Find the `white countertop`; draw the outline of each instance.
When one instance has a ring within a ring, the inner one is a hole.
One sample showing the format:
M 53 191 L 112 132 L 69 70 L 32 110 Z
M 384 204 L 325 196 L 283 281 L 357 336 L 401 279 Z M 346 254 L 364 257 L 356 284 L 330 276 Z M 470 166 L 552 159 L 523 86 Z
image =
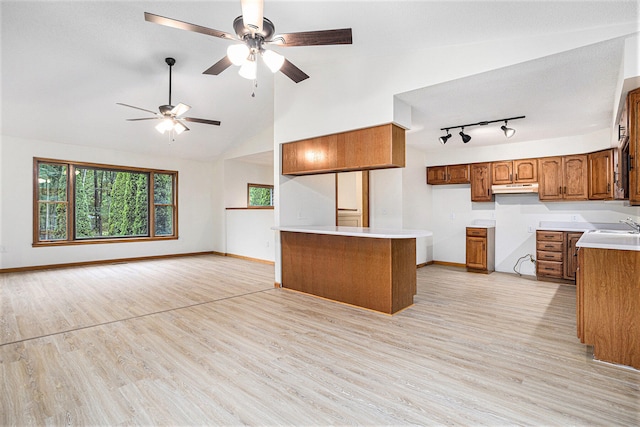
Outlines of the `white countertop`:
M 488 220 L 476 219 L 471 222 L 471 223 L 466 226 L 469 228 L 495 228 L 495 225 L 496 221 L 494 220 Z
M 585 232 L 575 245 L 578 247 L 604 249 L 625 250 L 640 251 L 640 234 L 622 233 L 616 233 L 598 232 L 594 230 Z
M 272 227 L 272 229 L 280 231 L 319 234 L 323 234 L 358 237 L 381 238 L 390 238 L 392 239 L 407 238 L 428 237 L 433 235 L 432 231 L 422 230 L 396 229 L 366 228 L 362 227 L 336 226 L 281 226 L 279 227 Z
M 546 221 L 540 221 L 538 230 L 557 231 L 572 231 L 585 232 L 591 230 L 621 230 L 630 231 L 631 229 L 627 225 L 620 223 L 601 223 L 579 222 L 568 222 Z

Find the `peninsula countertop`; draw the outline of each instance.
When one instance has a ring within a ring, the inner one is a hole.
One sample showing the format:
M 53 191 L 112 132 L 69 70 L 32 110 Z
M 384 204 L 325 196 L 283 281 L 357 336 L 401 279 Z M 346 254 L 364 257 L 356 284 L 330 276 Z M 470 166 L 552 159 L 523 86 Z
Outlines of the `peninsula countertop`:
M 359 237 L 397 239 L 403 239 L 423 237 L 428 237 L 433 235 L 432 231 L 424 230 L 398 229 L 372 228 L 364 227 L 336 226 L 316 226 L 307 225 L 303 226 L 281 226 L 271 228 L 278 231 L 319 234 Z
M 636 251 L 640 251 L 640 234 L 634 234 L 630 232 L 621 230 L 590 230 L 592 231 L 585 232 L 576 244 L 577 247 L 588 248 L 607 249 Z

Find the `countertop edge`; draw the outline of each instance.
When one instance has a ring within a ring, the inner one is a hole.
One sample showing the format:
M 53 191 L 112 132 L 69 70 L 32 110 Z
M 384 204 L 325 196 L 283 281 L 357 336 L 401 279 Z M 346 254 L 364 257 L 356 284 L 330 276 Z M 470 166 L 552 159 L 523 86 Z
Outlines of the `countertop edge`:
M 403 239 L 425 237 L 429 237 L 433 235 L 432 231 L 424 230 L 416 230 L 402 229 L 398 230 L 390 229 L 381 229 L 358 227 L 332 226 L 277 226 L 271 228 L 276 231 L 293 232 L 315 234 L 322 234 L 344 236 L 372 238 Z

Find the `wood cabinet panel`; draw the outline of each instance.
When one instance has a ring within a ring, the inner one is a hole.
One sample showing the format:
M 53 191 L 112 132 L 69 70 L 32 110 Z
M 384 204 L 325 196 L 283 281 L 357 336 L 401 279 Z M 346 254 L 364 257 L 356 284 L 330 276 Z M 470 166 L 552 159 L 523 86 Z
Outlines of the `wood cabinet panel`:
M 492 183 L 491 178 L 491 163 L 476 163 L 471 165 L 471 169 L 470 173 L 471 179 L 471 200 L 477 202 L 493 201 L 493 195 L 491 192 L 491 187 Z
M 588 172 L 589 182 L 588 187 L 590 200 L 610 200 L 614 198 L 614 189 L 613 182 L 614 174 L 613 170 L 614 166 L 614 153 L 612 149 L 602 151 L 588 154 Z
M 494 271 L 495 267 L 495 228 L 484 228 L 466 227 L 466 267 L 468 271 L 487 273 Z
M 546 261 L 542 261 L 538 260 L 536 264 L 537 270 L 539 276 L 545 276 L 557 278 L 563 278 L 564 273 L 563 270 L 563 262 Z
M 587 154 L 582 155 L 566 156 L 563 157 L 563 198 L 566 200 L 588 200 L 588 169 Z
M 557 261 L 562 262 L 564 258 L 564 254 L 561 252 L 551 252 L 543 250 L 537 250 L 537 259 L 540 261 Z
M 451 165 L 427 167 L 427 184 L 437 185 L 446 184 L 453 184 L 470 183 L 470 164 L 461 164 L 459 165 Z
M 595 359 L 631 366 L 640 370 L 640 274 L 637 267 L 640 263 L 640 251 L 630 251 L 588 248 L 580 248 L 579 255 L 580 260 L 578 274 L 579 285 L 577 296 L 577 333 L 583 343 L 593 346 L 593 354 Z
M 302 175 L 345 171 L 379 169 L 405 166 L 405 130 L 393 124 L 374 127 L 335 134 L 288 143 L 282 145 L 282 174 L 287 175 Z
M 413 304 L 413 297 L 416 292 L 416 239 L 387 239 L 290 232 L 281 232 L 282 256 L 282 286 L 287 288 L 385 313 L 392 314 Z
M 548 157 L 538 159 L 539 181 L 539 199 L 547 201 L 552 200 L 562 200 L 562 157 L 556 156 L 558 157 Z
M 493 162 L 491 167 L 492 171 L 492 184 L 495 185 L 509 184 L 513 182 L 513 161 L 504 161 L 502 162 Z
M 576 273 L 578 266 L 578 251 L 576 245 L 577 242 L 581 237 L 583 233 L 579 232 L 567 232 L 566 243 L 566 250 L 564 264 L 564 278 L 570 280 L 576 280 Z
M 544 201 L 561 200 L 588 200 L 588 181 L 587 154 L 582 155 L 546 157 L 538 159 L 539 181 L 539 199 Z
M 565 246 L 565 232 L 561 231 L 556 231 L 536 230 L 536 274 L 538 278 L 549 278 L 562 280 L 564 276 Z
M 522 159 L 520 160 L 513 160 L 514 183 L 529 183 L 538 182 L 538 164 L 537 159 Z
M 629 142 L 629 155 L 628 159 L 629 163 L 628 175 L 629 179 L 629 201 L 631 205 L 640 205 L 640 114 L 640 88 L 633 91 L 629 92 L 627 99 L 627 113 Z

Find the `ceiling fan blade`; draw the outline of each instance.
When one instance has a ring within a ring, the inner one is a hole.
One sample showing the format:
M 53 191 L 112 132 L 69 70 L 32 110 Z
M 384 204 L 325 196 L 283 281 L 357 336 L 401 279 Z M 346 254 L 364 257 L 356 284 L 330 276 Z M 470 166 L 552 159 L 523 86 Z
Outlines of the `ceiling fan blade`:
M 145 12 L 145 20 L 149 22 L 155 23 L 166 26 L 189 31 L 196 32 L 224 39 L 232 40 L 235 38 L 231 34 L 221 31 L 185 22 Z
M 158 115 L 158 113 L 153 111 L 138 107 L 122 103 L 115 103 L 118 105 L 136 109 L 143 111 L 148 112 L 155 115 Z
M 128 121 L 133 121 L 150 120 L 157 120 L 161 118 L 157 117 L 150 117 L 148 118 L 142 118 L 126 119 Z
M 180 119 L 182 120 L 192 122 L 207 124 L 219 126 L 221 122 L 216 120 L 212 120 L 196 118 L 188 117 L 184 117 Z
M 249 29 L 253 33 L 258 33 L 262 32 L 263 28 L 263 18 L 264 0 L 241 0 L 242 16 L 245 27 Z
M 303 32 L 291 33 L 275 35 L 267 43 L 274 44 L 286 47 L 297 46 L 331 45 L 344 44 L 352 44 L 352 32 L 351 28 L 342 29 L 326 30 Z
M 223 58 L 209 68 L 203 72 L 203 74 L 218 75 L 232 65 L 232 63 L 228 57 L 229 56 L 224 56 Z
M 286 58 L 284 62 L 280 70 L 280 71 L 296 83 L 298 83 L 310 77 L 309 76 L 289 61 Z
M 181 103 L 180 103 L 174 107 L 171 111 L 171 114 L 175 117 L 179 116 L 187 112 L 191 107 L 185 104 Z

